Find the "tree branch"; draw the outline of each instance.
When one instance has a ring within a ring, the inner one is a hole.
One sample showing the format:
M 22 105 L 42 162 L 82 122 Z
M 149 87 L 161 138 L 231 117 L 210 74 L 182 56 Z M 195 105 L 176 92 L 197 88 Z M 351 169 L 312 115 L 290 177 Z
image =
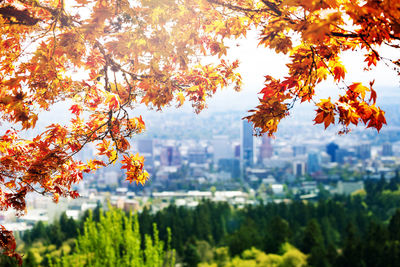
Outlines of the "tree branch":
M 32 26 L 36 24 L 39 20 L 31 15 L 28 10 L 19 10 L 12 6 L 6 6 L 0 8 L 0 15 L 2 16 L 9 21 L 9 24 L 14 24 Z

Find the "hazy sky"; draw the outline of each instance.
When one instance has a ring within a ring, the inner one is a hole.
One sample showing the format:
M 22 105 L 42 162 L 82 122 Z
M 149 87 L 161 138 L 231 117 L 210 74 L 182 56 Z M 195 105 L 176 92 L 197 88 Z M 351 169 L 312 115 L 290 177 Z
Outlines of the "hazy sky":
M 209 109 L 213 110 L 236 109 L 240 110 L 254 107 L 257 103 L 257 93 L 263 88 L 264 76 L 268 74 L 276 78 L 281 78 L 287 75 L 287 69 L 285 65 L 288 61 L 288 56 L 282 54 L 278 54 L 266 48 L 257 46 L 257 36 L 254 32 L 245 40 L 241 40 L 236 42 L 232 45 L 228 55 L 231 58 L 237 58 L 241 61 L 240 70 L 243 80 L 243 90 L 238 93 L 229 88 L 217 93 L 208 103 Z M 382 62 L 372 71 L 367 72 L 362 69 L 367 65 L 363 63 L 362 52 L 347 52 L 343 54 L 342 60 L 345 65 L 347 72 L 345 81 L 349 85 L 353 82 L 363 82 L 366 86 L 375 77 L 375 89 L 379 96 L 388 96 L 397 95 L 399 103 L 400 101 L 400 77 L 391 69 Z M 338 92 L 337 87 L 331 78 L 318 87 L 317 96 L 315 100 L 337 94 Z M 385 48 L 379 50 L 383 56 L 390 57 L 391 53 L 399 53 L 394 49 Z M 239 43 L 239 46 L 234 45 Z

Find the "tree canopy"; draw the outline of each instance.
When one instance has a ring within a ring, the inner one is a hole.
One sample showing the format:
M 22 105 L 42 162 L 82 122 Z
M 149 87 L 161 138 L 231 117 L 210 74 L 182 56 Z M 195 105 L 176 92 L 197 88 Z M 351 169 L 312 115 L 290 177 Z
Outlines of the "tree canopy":
M 238 63 L 221 60 L 214 65 L 206 64 L 200 65 L 201 55 L 221 56 L 225 51 L 216 35 L 209 34 L 205 29 L 213 20 L 213 13 L 197 16 L 207 2 L 187 1 L 183 4 L 177 1 L 129 1 L 125 0 L 107 1 L 101 0 L 97 1 L 0 1 L 0 33 L 2 37 L 0 44 L 0 100 L 1 120 L 15 125 L 0 136 L 1 208 L 5 210 L 11 207 L 23 214 L 25 207 L 25 197 L 28 192 L 35 191 L 39 193 L 52 195 L 55 201 L 61 196 L 77 197 L 78 193 L 70 187 L 82 179 L 82 173 L 92 171 L 120 159 L 129 181 L 143 184 L 149 177 L 143 166 L 143 158 L 136 154 L 130 154 L 128 138 L 143 131 L 146 127 L 141 116 L 132 116 L 130 110 L 143 103 L 151 108 L 160 109 L 169 104 L 182 105 L 185 100 L 190 101 L 197 113 L 205 107 L 205 100 L 218 89 L 233 84 L 239 90 L 241 77 L 234 71 Z M 19 132 L 34 128 L 41 112 L 48 110 L 57 102 L 69 104 L 72 117 L 68 125 L 53 123 L 32 139 L 24 139 Z M 73 156 L 89 143 L 94 143 L 100 156 L 87 162 L 76 161 Z M 2 247 L 12 254 L 16 246 L 11 233 L 2 227 L 0 238 Z
M 60 196 L 78 197 L 78 193 L 70 187 L 82 179 L 82 174 L 120 160 L 130 182 L 143 183 L 149 178 L 143 166 L 143 157 L 130 152 L 129 138 L 146 128 L 141 116 L 132 116 L 131 110 L 141 104 L 159 110 L 168 105 L 180 105 L 189 100 L 197 113 L 206 106 L 206 100 L 220 88 L 232 86 L 239 91 L 242 77 L 236 72 L 238 61 L 229 62 L 225 57 L 227 50 L 226 39 L 245 37 L 249 30 L 259 31 L 260 45 L 289 55 L 288 76 L 280 80 L 267 75 L 264 88 L 260 91 L 259 104 L 247 117 L 261 133 L 274 134 L 281 119 L 288 116 L 295 102 L 314 102 L 317 107 L 315 122 L 328 126 L 334 123 L 344 126 L 342 132 L 347 132 L 350 124 L 362 123 L 380 130 L 385 121 L 384 112 L 375 105 L 376 97 L 372 82 L 367 86 L 355 81 L 348 85 L 345 81 L 346 70 L 340 60 L 342 51 L 361 49 L 364 53 L 366 70 L 373 68 L 380 60 L 398 69 L 400 62 L 398 57 L 384 58 L 379 55 L 379 46 L 386 45 L 399 49 L 400 31 L 400 2 L 396 0 L 368 1 L 258 0 L 164 0 L 160 1 L 150 0 L 133 1 L 125 0 L 2 0 L 0 4 L 0 110 L 1 122 L 14 125 L 0 135 L 0 204 L 3 211 L 12 208 L 23 214 L 25 207 L 25 196 L 29 191 L 52 195 L 56 202 Z M 39 116 L 59 101 L 68 105 L 71 116 L 69 124 L 51 123 L 32 139 L 24 138 L 21 132 L 35 128 Z M 316 86 L 329 76 L 342 92 L 338 100 L 314 100 Z M 95 144 L 100 157 L 84 162 L 76 161 L 73 156 L 89 143 Z M 8 255 L 15 255 L 15 242 L 11 232 L 1 227 L 0 244 Z M 214 64 L 205 64 L 204 56 L 215 57 Z
M 288 115 L 295 102 L 312 102 L 317 106 L 316 115 L 314 120 L 316 124 L 324 124 L 325 128 L 336 123 L 344 127 L 339 133 L 347 133 L 351 124 L 355 125 L 362 123 L 379 131 L 386 122 L 384 112 L 375 105 L 377 94 L 373 87 L 374 83 L 372 78 L 368 86 L 356 81 L 349 82 L 345 80 L 347 71 L 341 60 L 342 52 L 347 51 L 353 51 L 364 54 L 365 71 L 369 71 L 376 66 L 378 61 L 383 61 L 388 67 L 393 69 L 400 75 L 400 59 L 398 53 L 389 58 L 382 57 L 379 52 L 382 46 L 388 46 L 398 49 L 400 42 L 400 2 L 393 0 L 341 1 L 331 0 L 325 1 L 301 0 L 275 1 L 211 1 L 238 12 L 259 30 L 260 45 L 273 49 L 278 53 L 289 54 L 288 75 L 281 80 L 267 75 L 265 81 L 265 86 L 260 92 L 259 104 L 247 118 L 263 133 L 274 134 L 280 121 Z M 314 99 L 316 86 L 329 77 L 337 86 L 339 93 L 338 99 Z

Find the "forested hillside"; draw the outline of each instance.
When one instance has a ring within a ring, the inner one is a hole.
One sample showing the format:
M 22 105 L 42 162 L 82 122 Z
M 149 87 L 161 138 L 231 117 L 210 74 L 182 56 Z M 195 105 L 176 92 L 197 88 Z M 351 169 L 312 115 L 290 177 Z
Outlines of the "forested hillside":
M 400 193 L 394 181 L 389 183 L 383 179 L 378 182 L 367 181 L 365 190 L 350 196 L 321 197 L 317 202 L 291 201 L 284 203 L 269 203 L 241 208 L 231 206 L 226 203 L 204 202 L 194 208 L 171 206 L 163 210 L 156 212 L 146 208 L 141 212 L 134 216 L 109 207 L 99 207 L 89 212 L 79 221 L 70 220 L 64 213 L 56 223 L 46 225 L 40 222 L 22 236 L 24 245 L 19 248 L 24 255 L 24 266 L 166 266 L 181 263 L 185 266 L 272 266 L 396 266 L 400 259 Z M 3 257 L 1 266 L 14 266 L 10 259 Z

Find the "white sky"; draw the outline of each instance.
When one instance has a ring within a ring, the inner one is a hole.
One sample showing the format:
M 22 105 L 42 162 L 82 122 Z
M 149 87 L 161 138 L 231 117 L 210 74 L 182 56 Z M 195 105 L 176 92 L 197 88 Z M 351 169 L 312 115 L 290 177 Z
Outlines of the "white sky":
M 243 82 L 242 92 L 236 92 L 230 88 L 226 88 L 218 92 L 207 102 L 209 111 L 238 110 L 247 110 L 256 106 L 258 102 L 257 94 L 264 86 L 264 75 L 270 75 L 276 78 L 283 78 L 287 73 L 287 69 L 285 65 L 288 61 L 288 55 L 277 54 L 273 51 L 257 45 L 258 32 L 254 31 L 247 33 L 247 38 L 237 41 L 233 41 L 228 52 L 228 58 L 231 60 L 237 59 L 241 62 L 239 70 L 242 76 Z M 366 64 L 363 64 L 363 53 L 351 52 L 343 54 L 343 62 L 348 72 L 345 80 L 348 85 L 354 82 L 363 82 L 366 86 L 375 77 L 375 89 L 379 96 L 390 96 L 397 93 L 400 103 L 400 77 L 392 70 L 383 63 L 380 62 L 375 70 L 370 72 L 362 71 Z M 322 84 L 318 87 L 316 100 L 330 96 L 334 98 L 338 93 L 337 87 L 332 79 Z M 394 49 L 385 49 L 380 51 L 381 55 L 388 57 L 399 52 Z M 86 17 L 89 15 L 83 7 L 79 11 L 81 16 Z M 192 108 L 186 103 L 181 109 L 188 111 Z M 70 7 L 76 5 L 76 1 L 68 1 Z M 143 106 L 138 109 L 143 109 Z
M 243 81 L 243 88 L 241 92 L 237 93 L 233 90 L 228 88 L 218 92 L 208 103 L 209 110 L 223 110 L 227 109 L 242 110 L 246 110 L 253 107 L 257 104 L 257 93 L 263 88 L 264 76 L 268 74 L 276 78 L 283 78 L 287 73 L 287 69 L 285 65 L 288 61 L 288 56 L 281 54 L 276 54 L 275 52 L 263 47 L 257 47 L 257 37 L 256 33 L 252 33 L 244 40 L 238 41 L 229 49 L 228 56 L 233 59 L 238 58 L 241 63 L 239 68 Z M 343 54 L 342 60 L 347 70 L 345 82 L 349 85 L 353 82 L 362 82 L 366 85 L 375 78 L 375 84 L 374 88 L 377 92 L 378 96 L 388 96 L 397 95 L 400 103 L 400 77 L 391 69 L 383 63 L 379 62 L 377 67 L 372 71 L 367 72 L 363 70 L 366 65 L 363 61 L 362 52 L 347 52 Z M 327 97 L 331 95 L 335 96 L 338 92 L 337 87 L 331 78 L 318 87 L 316 100 Z M 380 50 L 381 54 L 389 58 L 392 53 L 399 53 L 393 49 L 389 49 L 385 48 Z M 239 46 L 234 45 L 239 43 Z
M 283 78 L 287 73 L 287 69 L 285 65 L 288 61 L 288 55 L 277 54 L 273 51 L 263 47 L 258 47 L 257 32 L 252 32 L 248 34 L 246 39 L 242 40 L 233 41 L 227 55 L 230 60 L 239 59 L 240 63 L 239 71 L 242 75 L 243 85 L 241 92 L 236 92 L 231 88 L 226 88 L 216 93 L 212 98 L 207 101 L 208 109 L 202 112 L 207 113 L 217 111 L 229 111 L 231 110 L 242 111 L 245 117 L 246 111 L 255 107 L 258 103 L 258 97 L 257 93 L 264 87 L 264 75 L 270 75 L 276 78 Z M 348 85 L 354 82 L 363 82 L 366 86 L 375 77 L 375 89 L 378 95 L 378 102 L 380 97 L 390 97 L 391 101 L 400 103 L 400 77 L 392 70 L 380 61 L 374 71 L 366 72 L 362 69 L 367 65 L 363 63 L 362 53 L 352 52 L 344 53 L 343 61 L 348 73 L 345 80 Z M 332 95 L 334 96 L 338 94 L 337 86 L 333 83 L 333 80 L 329 80 L 318 86 L 316 101 L 320 98 L 326 98 Z M 189 103 L 185 103 L 183 107 L 177 109 L 173 106 L 164 110 L 167 112 L 194 112 Z M 315 108 L 310 104 L 296 105 L 292 113 L 296 114 L 296 109 L 305 109 L 312 112 Z M 389 57 L 399 52 L 394 49 L 382 49 L 382 55 Z M 139 114 L 146 113 L 147 107 L 141 106 L 134 113 Z M 40 121 L 46 121 L 55 114 L 42 114 Z M 67 111 L 63 108 L 54 108 L 53 110 L 59 110 L 56 117 L 63 117 L 62 113 Z

